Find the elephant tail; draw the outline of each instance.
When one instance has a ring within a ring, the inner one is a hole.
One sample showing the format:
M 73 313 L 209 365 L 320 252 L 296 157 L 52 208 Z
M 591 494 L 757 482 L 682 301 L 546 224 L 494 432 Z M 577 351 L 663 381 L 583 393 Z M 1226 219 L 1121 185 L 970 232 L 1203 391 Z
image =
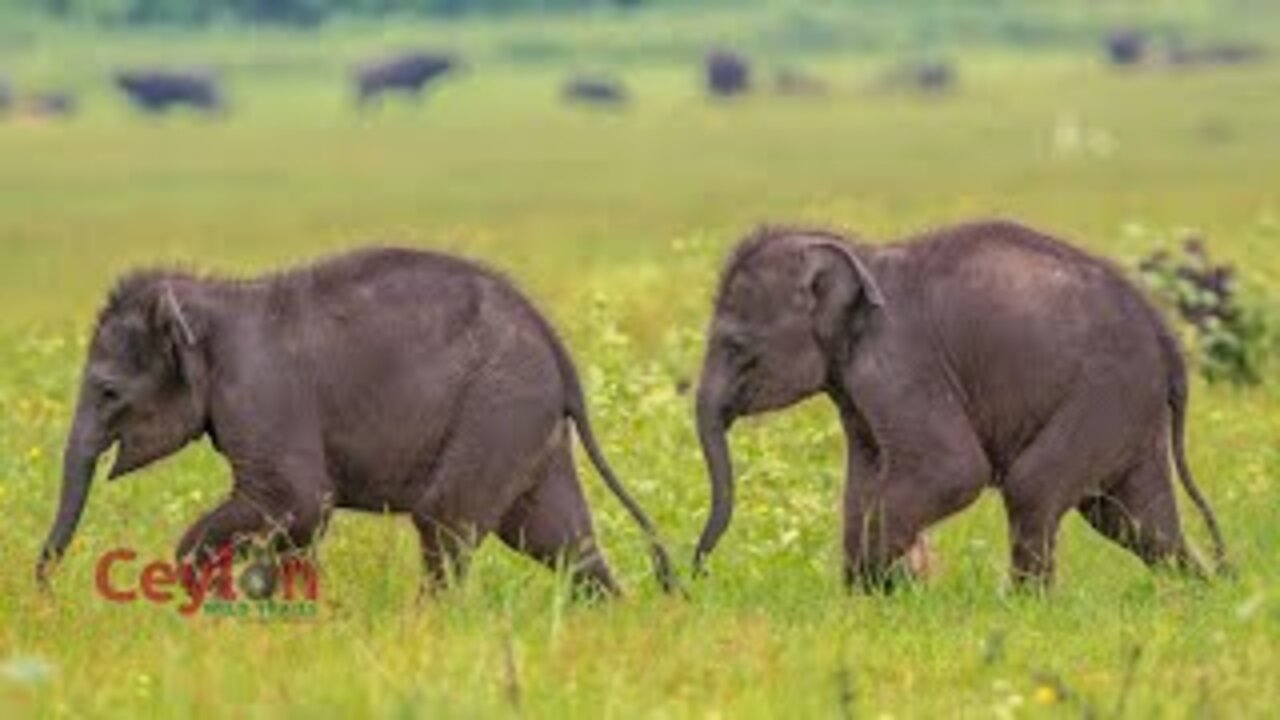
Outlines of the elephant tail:
M 622 504 L 644 533 L 649 544 L 655 575 L 664 593 L 683 592 L 674 568 L 669 552 L 663 544 L 652 521 L 626 489 L 604 457 L 590 422 L 579 376 L 566 348 L 542 317 L 538 317 L 551 344 L 565 389 L 566 399 L 565 413 L 574 422 L 579 437 L 593 465 L 611 492 Z
M 1182 486 L 1203 517 L 1214 544 L 1214 556 L 1217 573 L 1230 575 L 1231 567 L 1227 558 L 1226 546 L 1216 516 L 1195 481 L 1186 457 L 1185 444 L 1186 413 L 1189 400 L 1189 389 L 1186 364 L 1176 341 L 1168 329 L 1161 324 L 1157 326 L 1161 344 L 1169 369 L 1168 402 L 1172 412 L 1171 424 L 1172 448 L 1176 469 Z

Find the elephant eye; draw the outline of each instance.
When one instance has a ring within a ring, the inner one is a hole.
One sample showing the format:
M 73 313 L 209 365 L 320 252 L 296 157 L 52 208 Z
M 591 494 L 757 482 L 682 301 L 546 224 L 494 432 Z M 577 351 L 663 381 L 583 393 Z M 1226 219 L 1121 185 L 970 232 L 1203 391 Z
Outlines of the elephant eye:
M 98 386 L 99 397 L 103 405 L 109 408 L 117 407 L 122 402 L 122 395 L 119 388 L 113 384 L 103 383 Z
M 746 339 L 740 336 L 724 336 L 723 342 L 726 353 L 735 367 L 741 372 L 754 368 L 758 362 L 758 355 L 749 344 Z

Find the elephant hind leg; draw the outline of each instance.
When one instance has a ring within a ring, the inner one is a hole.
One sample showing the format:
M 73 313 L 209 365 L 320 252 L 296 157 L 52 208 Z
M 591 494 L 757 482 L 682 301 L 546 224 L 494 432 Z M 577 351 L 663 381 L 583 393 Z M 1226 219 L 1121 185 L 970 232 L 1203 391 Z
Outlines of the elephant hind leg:
M 1128 550 L 1151 567 L 1169 566 L 1197 575 L 1204 575 L 1204 569 L 1191 553 L 1181 532 L 1175 493 L 1164 448 L 1142 461 L 1102 494 L 1088 497 L 1079 504 L 1078 509 L 1085 518 L 1099 533 Z
M 1056 570 L 1055 554 L 1060 523 L 1065 511 L 1054 502 L 1036 501 L 1006 493 L 1005 498 L 1006 513 L 1010 536 L 1011 562 L 1011 577 L 1015 587 L 1044 589 L 1052 584 Z
M 554 397 L 516 395 L 509 390 L 510 377 L 494 375 L 479 379 L 459 409 L 448 441 L 423 474 L 420 496 L 408 505 L 419 533 L 427 576 L 425 589 L 432 592 L 464 579 L 469 555 L 500 523 L 520 497 L 532 488 L 562 413 Z
M 469 552 L 476 542 L 472 532 L 467 528 L 447 524 L 421 514 L 414 514 L 414 524 L 418 531 L 426 575 L 423 591 L 434 593 L 462 581 L 466 573 Z
M 1015 459 L 1001 483 L 1010 536 L 1011 560 L 1011 578 L 1015 586 L 1044 589 L 1053 583 L 1057 537 L 1062 517 L 1078 504 L 1089 488 L 1100 487 L 1123 468 L 1128 447 L 1133 441 L 1133 427 L 1130 417 L 1113 405 L 1099 406 L 1095 399 L 1103 392 L 1096 388 L 1089 392 L 1079 392 L 1052 417 L 1035 438 Z
M 498 529 L 498 535 L 509 547 L 553 568 L 563 565 L 569 569 L 576 592 L 587 597 L 620 595 L 620 590 L 596 542 L 591 518 L 574 465 L 566 434 L 561 432 L 545 468 L 545 473 L 535 487 L 517 501 L 503 518 Z

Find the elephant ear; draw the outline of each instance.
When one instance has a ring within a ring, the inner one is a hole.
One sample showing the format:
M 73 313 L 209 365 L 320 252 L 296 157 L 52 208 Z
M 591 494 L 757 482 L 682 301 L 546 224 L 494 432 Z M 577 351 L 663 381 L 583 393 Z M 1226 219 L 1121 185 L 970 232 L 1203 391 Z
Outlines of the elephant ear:
M 128 323 L 133 326 L 128 351 L 134 358 L 130 363 L 136 392 L 130 393 L 129 412 L 121 417 L 117 425 L 119 447 L 108 477 L 113 480 L 131 473 L 175 452 L 207 430 L 209 369 L 203 353 L 208 325 L 198 307 L 183 301 L 178 291 L 162 278 L 142 280 L 146 284 L 136 288 L 130 302 Z
M 827 346 L 840 339 L 846 337 L 872 313 L 885 305 L 884 296 L 876 280 L 851 246 L 835 238 L 813 237 L 804 240 L 804 290 L 810 296 L 815 329 L 820 341 Z
M 187 318 L 186 314 L 171 285 L 165 283 L 161 291 L 161 317 L 170 335 L 180 342 L 186 345 L 194 345 L 197 340 L 192 326 Z
M 152 307 L 152 325 L 155 336 L 164 350 L 167 362 L 183 381 L 189 384 L 194 380 L 192 359 L 199 341 L 199 326 L 193 314 L 181 300 L 171 284 L 166 281 L 159 281 L 155 289 Z

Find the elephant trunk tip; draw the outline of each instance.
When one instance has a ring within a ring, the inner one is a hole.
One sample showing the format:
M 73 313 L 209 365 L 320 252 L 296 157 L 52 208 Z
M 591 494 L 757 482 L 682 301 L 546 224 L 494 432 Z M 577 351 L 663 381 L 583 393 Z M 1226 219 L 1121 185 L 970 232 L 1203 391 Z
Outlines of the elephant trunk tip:
M 56 569 L 60 555 L 51 548 L 47 546 L 42 550 L 35 567 L 35 578 L 37 586 L 41 591 L 46 593 L 51 591 L 51 579 Z
M 726 513 L 724 516 L 714 515 L 709 521 L 697 545 L 693 560 L 693 576 L 699 578 L 707 576 L 706 565 L 709 557 L 728 524 L 728 518 Z
M 653 551 L 653 561 L 657 571 L 659 584 L 664 594 L 675 595 L 687 600 L 690 596 L 680 579 L 668 554 L 663 546 L 655 544 Z
M 702 548 L 698 548 L 695 552 L 692 564 L 692 577 L 699 579 L 704 578 L 708 575 L 705 564 L 707 553 Z

